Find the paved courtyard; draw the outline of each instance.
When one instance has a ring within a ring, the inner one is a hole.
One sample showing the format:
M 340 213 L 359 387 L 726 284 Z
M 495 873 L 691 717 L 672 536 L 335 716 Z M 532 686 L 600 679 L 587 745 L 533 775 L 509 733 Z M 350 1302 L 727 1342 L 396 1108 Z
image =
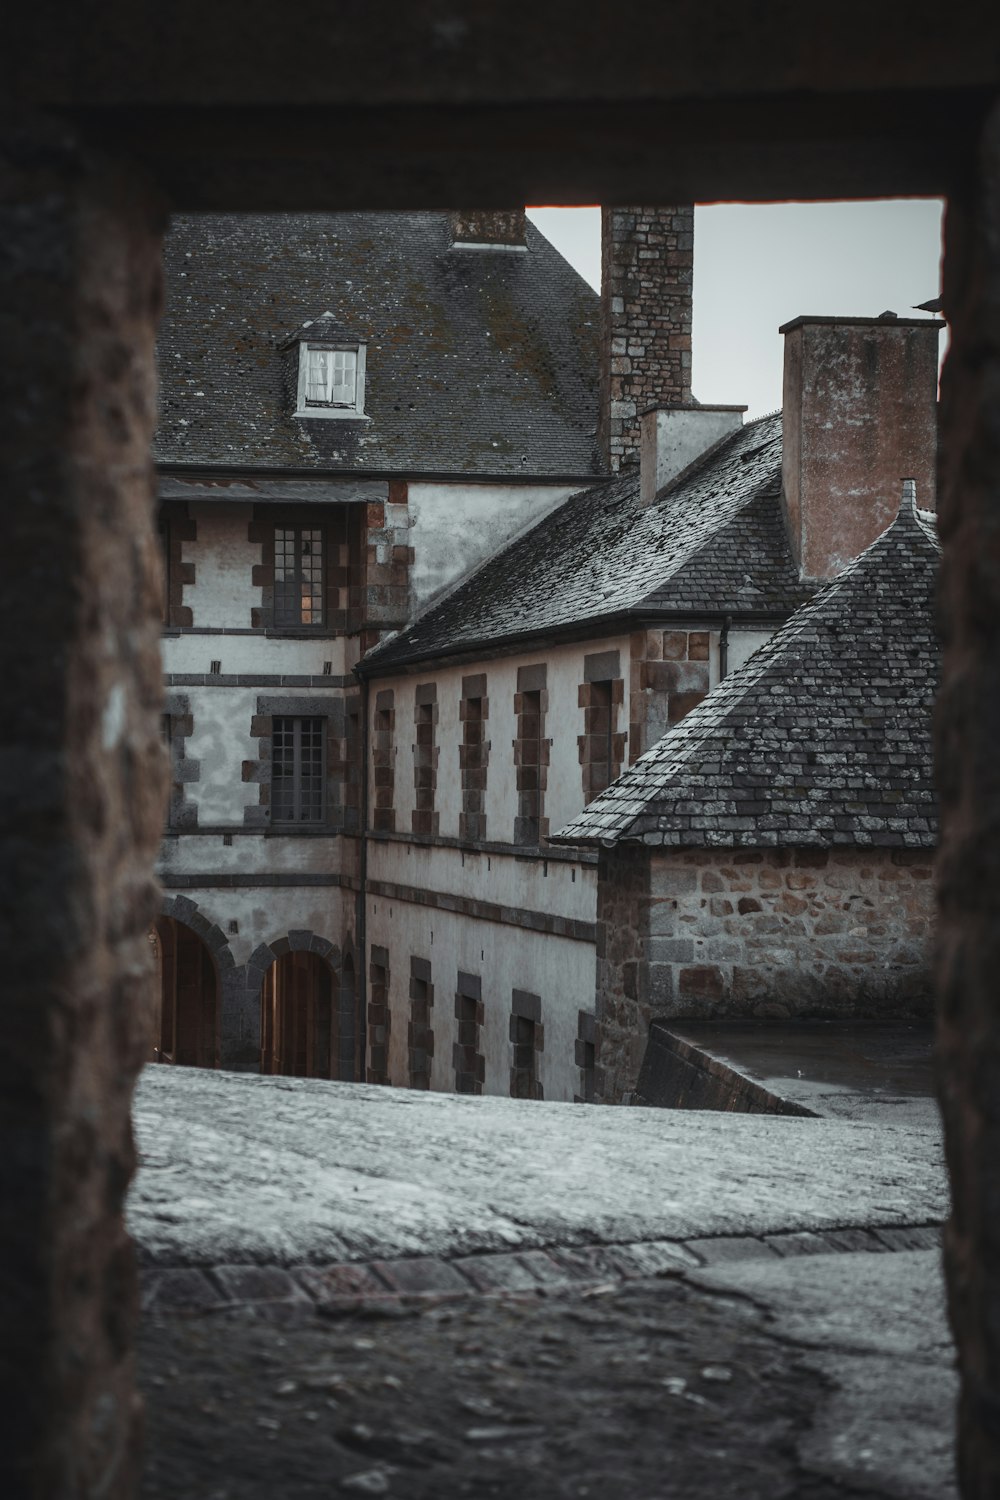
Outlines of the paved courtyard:
M 136 1131 L 142 1162 L 130 1201 L 130 1223 L 143 1264 L 144 1382 L 151 1417 L 147 1496 L 257 1497 L 344 1494 L 430 1495 L 775 1496 L 947 1496 L 953 1493 L 950 1450 L 955 1387 L 936 1245 L 948 1204 L 938 1128 L 932 1117 L 865 1121 L 557 1105 L 181 1069 L 147 1068 L 137 1092 Z

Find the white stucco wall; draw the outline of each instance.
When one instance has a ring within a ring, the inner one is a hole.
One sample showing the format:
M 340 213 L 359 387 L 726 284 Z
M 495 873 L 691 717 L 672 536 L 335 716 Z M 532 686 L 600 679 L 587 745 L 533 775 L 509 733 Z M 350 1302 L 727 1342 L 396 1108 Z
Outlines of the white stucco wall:
M 330 663 L 333 676 L 345 676 L 349 669 L 345 659 L 345 638 L 328 638 L 286 639 L 256 634 L 240 635 L 200 634 L 195 631 L 177 636 L 167 636 L 162 640 L 163 666 L 167 673 L 210 673 L 212 661 L 219 661 L 222 675 L 323 675 L 325 661 Z
M 732 672 L 742 665 L 763 645 L 773 636 L 776 627 L 753 629 L 732 629 L 729 636 L 728 651 L 728 672 Z M 718 635 L 714 639 L 714 659 L 716 670 L 712 680 L 714 685 L 718 679 Z
M 368 856 L 368 880 L 388 881 L 422 890 L 455 894 L 470 900 L 491 902 L 518 911 L 528 910 L 548 913 L 588 923 L 596 920 L 596 865 L 575 860 L 568 849 L 553 851 L 550 856 L 518 856 L 450 847 L 416 844 L 404 838 L 370 838 Z M 516 936 L 516 929 L 507 929 Z
M 580 1090 L 580 1072 L 575 1059 L 579 1009 L 593 1010 L 595 987 L 595 949 L 593 944 L 530 931 L 376 896 L 368 900 L 368 941 L 389 951 L 391 1016 L 389 1062 L 390 1082 L 404 1087 L 408 1081 L 407 1025 L 410 1012 L 410 956 L 427 959 L 432 965 L 434 1054 L 430 1084 L 435 1090 L 451 1092 L 455 1085 L 452 1048 L 456 1039 L 455 1000 L 458 970 L 481 977 L 484 1012 L 480 1046 L 486 1062 L 485 1093 L 507 1095 L 510 1091 L 511 1042 L 510 1027 L 512 989 L 519 988 L 540 995 L 545 1046 L 537 1061 L 545 1099 L 571 1101 Z
M 353 928 L 354 894 L 337 887 L 254 888 L 232 889 L 208 885 L 167 891 L 166 895 L 181 895 L 195 902 L 200 913 L 226 935 L 235 964 L 244 964 L 261 943 L 269 944 L 295 930 L 307 930 L 339 946 L 343 944 L 345 931 Z M 232 920 L 238 924 L 238 933 L 229 932 Z
M 468 574 L 507 541 L 534 524 L 569 495 L 577 493 L 584 485 L 515 485 L 451 482 L 408 484 L 409 540 L 416 553 L 409 577 L 414 614 L 424 609 L 436 596 Z
M 544 811 L 553 832 L 571 820 L 585 805 L 577 736 L 584 732 L 584 710 L 578 703 L 579 686 L 584 682 L 584 655 L 618 649 L 625 697 L 618 710 L 617 732 L 627 733 L 629 718 L 629 637 L 616 637 L 548 647 L 540 651 L 464 663 L 460 666 L 428 670 L 409 677 L 377 678 L 371 684 L 371 714 L 378 690 L 393 688 L 395 711 L 395 806 L 397 832 L 409 832 L 414 801 L 413 748 L 415 741 L 414 705 L 416 685 L 429 681 L 437 685 L 438 719 L 437 731 L 438 759 L 436 802 L 442 836 L 458 836 L 462 796 L 459 751 L 461 736 L 459 713 L 462 677 L 486 672 L 489 709 L 485 737 L 490 746 L 485 804 L 488 842 L 512 842 L 518 799 L 513 749 L 517 728 L 514 701 L 519 667 L 546 662 L 548 703 L 544 735 L 551 743 Z
M 201 627 L 251 626 L 250 610 L 260 603 L 261 589 L 252 585 L 252 568 L 261 561 L 261 545 L 249 542 L 247 533 L 252 517 L 252 505 L 220 503 L 192 505 L 189 512 L 197 527 L 197 540 L 182 542 L 182 561 L 195 563 L 195 583 L 184 588 L 184 603 L 192 608 L 194 626 Z

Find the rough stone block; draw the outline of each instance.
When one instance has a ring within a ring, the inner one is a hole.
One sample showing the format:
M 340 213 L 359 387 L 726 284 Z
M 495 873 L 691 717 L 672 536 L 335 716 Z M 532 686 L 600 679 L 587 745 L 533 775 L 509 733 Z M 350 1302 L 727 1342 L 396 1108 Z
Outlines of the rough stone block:
M 276 1266 L 236 1265 L 223 1265 L 212 1267 L 212 1275 L 232 1300 L 239 1302 L 308 1302 L 305 1292 L 288 1271 Z
M 418 1257 L 411 1259 L 372 1262 L 372 1270 L 393 1290 L 402 1294 L 444 1293 L 470 1292 L 470 1283 L 452 1264 L 433 1257 Z

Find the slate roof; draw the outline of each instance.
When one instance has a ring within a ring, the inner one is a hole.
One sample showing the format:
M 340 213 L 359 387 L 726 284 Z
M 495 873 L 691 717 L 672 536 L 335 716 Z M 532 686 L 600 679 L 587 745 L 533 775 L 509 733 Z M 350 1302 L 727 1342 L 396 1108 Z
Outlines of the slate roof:
M 507 643 L 589 623 L 674 611 L 696 615 L 757 614 L 780 618 L 790 613 L 813 592 L 801 583 L 790 552 L 780 508 L 781 458 L 781 413 L 750 422 L 661 492 L 653 506 L 641 507 L 637 473 L 576 494 L 494 556 L 410 627 L 365 657 L 361 670 L 379 673 L 420 659 Z
M 167 300 L 158 348 L 161 420 L 154 453 L 160 463 L 306 471 L 583 477 L 602 472 L 597 450 L 599 298 L 531 223 L 527 224 L 527 252 L 451 250 L 450 215 L 429 212 L 179 216 L 173 220 L 165 249 Z M 294 419 L 296 347 L 281 348 L 304 324 L 325 314 L 367 341 L 366 420 Z
M 932 766 L 931 713 L 941 657 L 933 626 L 933 597 L 938 551 L 931 521 L 906 502 L 894 524 L 658 743 L 554 837 L 556 842 L 616 844 L 623 841 L 678 847 L 821 846 L 932 846 L 937 832 Z

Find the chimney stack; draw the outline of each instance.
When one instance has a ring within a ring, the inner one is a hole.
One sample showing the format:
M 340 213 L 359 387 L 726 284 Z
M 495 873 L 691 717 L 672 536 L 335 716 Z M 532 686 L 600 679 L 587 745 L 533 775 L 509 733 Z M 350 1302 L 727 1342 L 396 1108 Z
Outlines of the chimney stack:
M 934 509 L 937 438 L 938 335 L 944 325 L 937 319 L 909 320 L 885 313 L 879 319 L 799 317 L 779 328 L 785 339 L 784 362 L 782 491 L 792 551 L 803 579 L 833 578 L 885 530 L 898 513 L 901 477 L 913 477 L 922 508 Z
M 526 251 L 526 216 L 524 207 L 503 210 L 456 210 L 451 213 L 452 249 Z
M 720 442 L 741 428 L 746 406 L 698 406 L 655 406 L 641 415 L 640 476 L 640 505 L 645 507 L 651 504 L 662 487 L 676 478 Z
M 693 205 L 653 207 L 602 208 L 602 265 L 599 445 L 612 474 L 639 462 L 640 414 L 651 406 L 674 407 L 691 405 L 691 319 L 693 267 Z

